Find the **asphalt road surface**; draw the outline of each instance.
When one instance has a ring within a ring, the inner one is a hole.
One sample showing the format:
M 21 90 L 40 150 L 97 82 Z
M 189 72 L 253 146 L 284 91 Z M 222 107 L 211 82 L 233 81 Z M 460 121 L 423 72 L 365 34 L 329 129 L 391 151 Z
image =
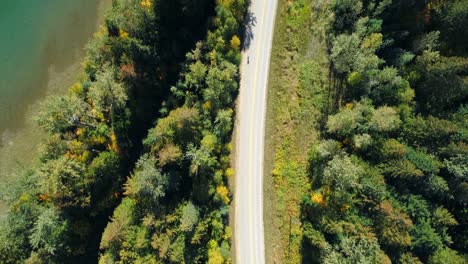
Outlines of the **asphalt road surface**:
M 252 0 L 250 9 L 251 15 L 247 33 L 246 47 L 243 53 L 243 58 L 241 68 L 241 79 L 238 110 L 237 114 L 236 165 L 235 217 L 235 236 L 236 260 L 238 264 L 255 263 L 265 264 L 263 213 L 263 194 L 264 140 L 267 86 L 272 40 L 277 4 L 277 0 Z

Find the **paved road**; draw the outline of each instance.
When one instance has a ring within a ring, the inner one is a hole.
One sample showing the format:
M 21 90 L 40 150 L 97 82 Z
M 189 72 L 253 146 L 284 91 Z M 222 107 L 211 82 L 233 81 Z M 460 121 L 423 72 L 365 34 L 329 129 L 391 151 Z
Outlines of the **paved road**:
M 241 81 L 239 98 L 239 106 L 237 114 L 237 153 L 235 205 L 235 229 L 236 259 L 239 264 L 265 263 L 263 216 L 263 173 L 264 139 L 266 103 L 267 84 L 269 69 L 271 47 L 277 4 L 277 0 L 251 0 L 252 25 L 251 30 L 252 38 L 247 48 L 243 54 L 243 62 L 241 66 Z M 249 63 L 246 62 L 249 57 Z

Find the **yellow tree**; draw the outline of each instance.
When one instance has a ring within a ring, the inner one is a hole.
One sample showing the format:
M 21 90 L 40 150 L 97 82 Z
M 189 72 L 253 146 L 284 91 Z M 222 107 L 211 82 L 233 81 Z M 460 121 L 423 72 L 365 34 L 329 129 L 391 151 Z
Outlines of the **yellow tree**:
M 235 50 L 239 50 L 241 43 L 241 42 L 238 36 L 236 35 L 235 35 L 231 38 L 230 42 L 231 48 Z

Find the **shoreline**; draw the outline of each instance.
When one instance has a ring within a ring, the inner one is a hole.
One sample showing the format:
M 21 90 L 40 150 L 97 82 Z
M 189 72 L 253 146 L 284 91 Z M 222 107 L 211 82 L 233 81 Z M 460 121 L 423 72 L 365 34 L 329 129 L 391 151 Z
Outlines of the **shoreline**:
M 92 39 L 94 34 L 104 22 L 104 16 L 106 11 L 111 6 L 112 0 L 103 0 L 98 4 L 95 18 L 96 22 L 94 31 L 85 42 L 81 50 L 72 50 L 71 52 L 79 53 L 72 55 L 77 58 L 64 68 L 57 69 L 54 63 L 50 63 L 47 70 L 47 74 L 44 78 L 47 83 L 40 95 L 31 102 L 26 104 L 23 111 L 16 116 L 19 126 L 7 127 L 0 130 L 0 183 L 9 185 L 14 178 L 16 171 L 22 167 L 35 167 L 38 163 L 38 153 L 41 143 L 47 134 L 37 125 L 35 118 L 36 114 L 40 111 L 42 102 L 50 95 L 64 95 L 74 83 L 79 80 L 83 73 L 82 62 L 86 54 L 84 50 L 86 44 Z M 5 213 L 7 208 L 0 200 L 0 219 Z
M 27 166 L 34 165 L 40 143 L 45 136 L 45 132 L 38 126 L 35 120 L 35 116 L 41 108 L 41 104 L 47 96 L 65 94 L 71 85 L 77 80 L 82 69 L 80 62 L 76 62 L 61 72 L 55 72 L 54 67 L 49 68 L 47 88 L 44 97 L 36 99 L 34 103 L 27 106 L 27 109 L 24 113 L 24 124 L 20 129 L 12 130 L 7 129 L 1 132 L 0 157 L 0 179 L 3 180 L 9 177 L 8 175 L 14 172 L 18 166 Z

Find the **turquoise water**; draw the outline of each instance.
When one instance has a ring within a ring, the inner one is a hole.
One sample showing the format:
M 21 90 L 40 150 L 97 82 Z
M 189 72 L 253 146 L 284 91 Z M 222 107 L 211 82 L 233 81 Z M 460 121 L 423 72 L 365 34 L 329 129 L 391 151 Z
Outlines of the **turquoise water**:
M 110 7 L 112 0 L 0 0 L 0 184 L 9 184 L 10 180 L 14 180 L 14 171 L 23 166 L 32 166 L 37 163 L 37 153 L 39 145 L 45 134 L 39 129 L 33 117 L 38 110 L 41 101 L 46 95 L 64 93 L 76 80 L 80 72 L 80 63 L 83 58 L 85 45 L 98 29 L 98 25 L 102 24 L 104 11 Z M 0 201 L 0 218 L 4 215 L 5 209 L 4 205 Z
M 58 74 L 64 71 L 82 57 L 85 44 L 97 29 L 99 17 L 110 0 L 0 0 L 0 132 L 7 130 L 13 131 L 22 127 L 25 119 L 25 114 L 29 105 L 46 94 L 51 72 Z

